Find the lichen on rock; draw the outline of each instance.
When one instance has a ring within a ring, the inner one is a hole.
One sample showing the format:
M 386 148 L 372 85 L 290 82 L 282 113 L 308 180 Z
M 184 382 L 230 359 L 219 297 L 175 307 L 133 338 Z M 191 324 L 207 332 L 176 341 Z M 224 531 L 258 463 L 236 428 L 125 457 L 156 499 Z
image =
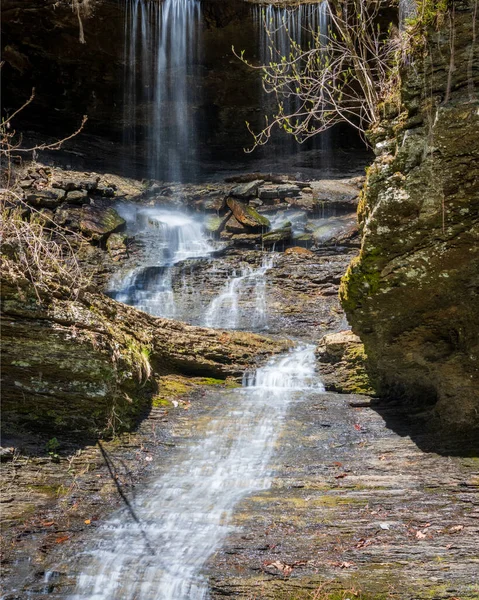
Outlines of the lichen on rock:
M 367 180 L 358 205 L 363 240 L 360 256 L 352 262 L 342 282 L 340 296 L 349 321 L 364 342 L 377 389 L 384 395 L 413 401 L 423 407 L 434 407 L 432 413 L 443 427 L 467 430 L 479 426 L 479 342 L 477 333 L 479 329 L 477 283 L 479 275 L 479 103 L 477 92 L 479 69 L 469 61 L 473 52 L 473 1 L 456 3 L 454 16 L 444 20 L 438 31 L 430 26 L 425 28 L 425 42 L 405 67 L 397 99 L 400 110 L 392 111 L 371 134 L 377 157 L 367 173 Z M 455 53 L 451 59 L 451 43 Z

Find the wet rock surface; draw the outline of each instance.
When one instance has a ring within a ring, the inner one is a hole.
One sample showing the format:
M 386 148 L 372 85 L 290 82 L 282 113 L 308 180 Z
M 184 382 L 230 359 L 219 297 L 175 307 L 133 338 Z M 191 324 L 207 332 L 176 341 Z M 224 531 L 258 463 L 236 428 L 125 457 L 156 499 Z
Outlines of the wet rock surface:
M 273 205 L 252 205 L 258 195 L 241 200 L 268 217 L 272 233 L 291 230 L 284 251 L 265 252 L 261 247 L 262 232 L 241 234 L 257 236 L 249 249 L 230 239 L 226 245 L 213 239 L 232 217 L 225 201 L 237 182 L 178 187 L 86 175 L 54 171 L 42 182 L 32 177 L 25 179 L 31 188 L 81 193 L 75 211 L 97 206 L 122 213 L 121 204 L 172 209 L 187 206 L 195 215 L 208 214 L 212 244 L 218 244 L 210 257 L 184 260 L 170 266 L 173 295 L 181 299 L 182 319 L 201 325 L 213 301 L 241 273 L 262 273 L 260 278 L 246 276 L 238 300 L 238 328 L 259 330 L 296 339 L 319 341 L 319 370 L 328 388 L 363 395 L 319 393 L 295 400 L 279 426 L 271 487 L 242 500 L 234 514 L 234 529 L 204 569 L 212 598 L 233 597 L 266 599 L 347 598 L 415 600 L 474 600 L 478 597 L 477 556 L 479 473 L 475 440 L 443 439 L 429 428 L 428 414 L 405 415 L 396 404 L 382 404 L 366 395 L 363 348 L 347 327 L 338 299 L 338 285 L 348 263 L 357 252 L 357 231 L 349 231 L 355 216 L 341 208 L 320 212 L 292 207 L 290 196 Z M 41 390 L 29 371 L 21 339 L 45 345 L 45 330 L 54 316 L 51 334 L 63 344 L 58 352 L 37 359 L 57 369 L 80 348 L 78 336 L 90 335 L 82 362 L 87 376 L 93 354 L 111 376 L 112 364 L 97 345 L 114 331 L 113 340 L 128 342 L 124 335 L 135 320 L 134 353 L 137 368 L 154 370 L 156 387 L 145 403 L 146 410 L 137 429 L 100 445 L 72 437 L 67 429 L 41 436 L 12 426 L 4 438 L 5 450 L 1 457 L 6 483 L 1 497 L 4 519 L 3 559 L 5 600 L 22 599 L 33 594 L 40 600 L 71 595 L 79 575 L 78 556 L 90 545 L 114 509 L 136 504 L 134 499 L 161 474 L 174 467 L 189 441 L 203 438 L 216 409 L 235 400 L 228 391 L 259 356 L 288 349 L 289 341 L 262 338 L 246 332 L 209 331 L 151 316 L 105 298 L 100 303 L 93 293 L 79 306 L 57 299 L 58 308 L 49 315 L 21 309 L 10 302 L 6 316 L 13 357 L 11 379 L 34 388 L 33 401 Z M 122 276 L 143 264 L 149 252 L 144 238 L 130 230 L 110 233 L 100 244 L 92 239 L 83 250 L 85 263 L 98 287 L 104 287 L 113 273 Z M 153 238 L 161 228 L 161 220 L 145 212 L 142 216 Z M 253 178 L 278 187 L 286 180 L 260 174 Z M 308 182 L 293 199 L 307 200 L 314 182 Z M 51 216 L 61 211 L 66 199 L 57 206 L 41 209 Z M 303 235 L 311 235 L 307 249 L 296 243 Z M 231 325 L 232 312 L 225 306 L 225 327 Z M 41 317 L 42 331 L 32 327 L 32 318 Z M 85 331 L 68 327 L 74 320 L 85 325 Z M 52 410 L 58 410 L 58 398 L 51 397 Z M 164 267 L 147 266 L 156 276 Z M 225 347 L 232 351 L 225 361 Z
M 478 531 L 479 484 L 477 458 L 466 458 L 468 450 L 473 457 L 478 449 L 463 443 L 441 447 L 435 438 L 395 408 L 353 408 L 364 403 L 365 396 L 322 394 L 307 402 L 294 404 L 281 433 L 273 466 L 275 475 L 271 488 L 242 501 L 236 512 L 234 523 L 237 529 L 208 564 L 212 598 L 230 597 L 272 599 L 358 597 L 370 599 L 390 597 L 403 600 L 461 598 L 469 600 L 476 599 L 479 592 L 476 539 Z
M 384 406 L 366 407 L 367 397 L 326 393 L 293 403 L 276 444 L 271 488 L 244 499 L 235 511 L 234 527 L 221 550 L 211 557 L 204 572 L 210 582 L 211 598 L 307 598 L 318 592 L 325 598 L 347 593 L 370 599 L 389 597 L 404 600 L 457 598 L 475 600 L 478 594 L 476 538 L 479 501 L 479 470 L 472 446 L 441 443 L 397 408 Z M 60 468 L 47 457 L 32 457 L 32 441 L 8 464 L 4 500 L 7 522 L 17 522 L 16 537 L 5 537 L 8 550 L 4 564 L 5 599 L 13 600 L 34 592 L 38 598 L 64 598 L 74 591 L 79 555 L 95 538 L 95 531 L 115 508 L 126 507 L 118 491 L 132 502 L 142 488 L 177 462 L 185 443 L 203 437 L 215 405 L 229 401 L 227 392 L 219 395 L 210 388 L 201 387 L 178 407 L 155 407 L 136 433 L 120 436 L 114 443 L 103 443 L 104 455 L 98 448 L 88 447 L 67 457 L 68 445 L 61 446 Z M 31 516 L 23 510 L 28 506 L 36 512 Z M 113 478 L 105 463 L 105 453 L 113 473 Z

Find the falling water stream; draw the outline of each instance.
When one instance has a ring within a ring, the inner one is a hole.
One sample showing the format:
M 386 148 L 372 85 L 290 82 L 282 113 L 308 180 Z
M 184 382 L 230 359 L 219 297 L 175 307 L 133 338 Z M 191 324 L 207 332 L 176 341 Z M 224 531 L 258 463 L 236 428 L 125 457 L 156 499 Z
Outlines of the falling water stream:
M 130 152 L 134 152 L 138 144 L 142 144 L 148 158 L 149 177 L 172 181 L 183 181 L 194 177 L 196 150 L 195 138 L 197 129 L 191 106 L 199 103 L 201 92 L 192 82 L 198 78 L 198 67 L 201 50 L 201 29 L 200 25 L 201 7 L 199 0 L 164 0 L 160 2 L 152 2 L 145 0 L 126 0 L 125 31 L 124 118 L 126 126 L 124 138 L 125 156 L 131 159 Z
M 324 389 L 315 372 L 314 346 L 298 347 L 285 356 L 272 358 L 266 365 L 244 376 L 242 389 L 223 390 L 208 415 L 208 424 L 198 433 L 182 442 L 169 467 L 154 464 L 152 480 L 132 502 L 132 510 L 120 510 L 98 529 L 95 539 L 80 558 L 80 574 L 72 600 L 198 600 L 210 597 L 204 570 L 206 563 L 232 529 L 232 515 L 237 503 L 248 494 L 271 486 L 270 460 L 289 405 Z M 199 30 L 200 4 L 198 0 L 166 0 L 162 3 L 127 0 L 130 27 L 126 35 L 126 42 L 125 110 L 132 127 L 126 132 L 125 143 L 135 146 L 139 134 L 136 123 L 139 95 L 148 94 L 155 109 L 148 116 L 154 134 L 148 143 L 152 177 L 161 175 L 166 179 L 181 181 L 189 169 L 188 162 L 194 152 L 194 132 L 186 117 L 193 92 L 188 84 L 199 50 Z M 179 300 L 173 292 L 172 269 L 182 261 L 212 256 L 213 247 L 203 232 L 201 219 L 177 211 L 154 208 L 125 209 L 130 232 L 141 235 L 147 241 L 142 265 L 111 282 L 110 294 L 119 301 L 133 305 L 154 315 L 179 318 Z M 273 266 L 271 255 L 266 255 L 259 267 L 246 266 L 232 273 L 217 295 L 204 306 L 202 323 L 210 327 L 237 329 L 263 329 L 267 324 L 266 274 Z M 267 18 L 274 21 L 276 41 L 282 53 L 287 51 L 280 24 L 285 22 L 294 40 L 301 41 L 304 25 L 318 27 L 322 18 L 316 7 L 307 6 L 294 11 L 267 8 Z M 242 293 L 252 298 L 254 307 L 245 320 L 238 306 Z M 171 122 L 167 129 L 164 119 L 165 105 Z
M 200 600 L 208 597 L 208 584 L 201 571 L 208 559 L 232 530 L 231 517 L 236 504 L 247 494 L 268 488 L 271 483 L 270 460 L 281 425 L 290 403 L 303 400 L 308 393 L 319 393 L 325 390 L 315 375 L 314 346 L 296 348 L 285 356 L 271 359 L 267 365 L 244 376 L 243 388 L 225 392 L 213 411 L 206 429 L 199 438 L 185 442 L 180 456 L 166 473 L 162 474 L 135 499 L 132 507 L 139 521 L 133 520 L 127 510 L 120 511 L 99 530 L 94 544 L 81 558 L 82 571 L 73 600 Z
M 206 257 L 212 252 L 213 248 L 203 233 L 201 219 L 178 211 L 173 211 L 162 208 L 146 208 L 135 210 L 130 207 L 123 207 L 123 214 L 127 220 L 129 231 L 137 235 L 141 235 L 147 244 L 147 251 L 141 265 L 122 277 L 114 277 L 109 286 L 111 296 L 119 301 L 136 307 L 155 316 L 172 318 L 178 316 L 178 304 L 172 288 L 172 266 L 188 259 Z

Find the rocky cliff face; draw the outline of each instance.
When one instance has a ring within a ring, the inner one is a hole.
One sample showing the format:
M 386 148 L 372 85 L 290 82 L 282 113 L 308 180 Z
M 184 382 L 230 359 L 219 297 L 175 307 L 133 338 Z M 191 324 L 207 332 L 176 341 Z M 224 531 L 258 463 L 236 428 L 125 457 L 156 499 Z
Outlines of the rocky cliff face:
M 477 38 L 477 8 L 472 1 L 453 2 L 440 24 L 426 29 L 410 62 L 405 66 L 397 100 L 384 107 L 385 118 L 373 136 L 377 157 L 368 174 L 359 211 L 362 233 L 362 246 L 359 258 L 352 263 L 342 283 L 341 296 L 349 321 L 365 343 L 371 369 L 382 393 L 414 400 L 422 406 L 431 406 L 443 425 L 463 430 L 479 425 L 479 297 L 479 244 L 479 68 Z

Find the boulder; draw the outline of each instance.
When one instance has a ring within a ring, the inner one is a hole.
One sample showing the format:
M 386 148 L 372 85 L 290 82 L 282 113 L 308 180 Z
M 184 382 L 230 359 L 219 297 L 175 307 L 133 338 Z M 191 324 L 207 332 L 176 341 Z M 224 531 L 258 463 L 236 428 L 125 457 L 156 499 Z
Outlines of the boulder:
M 316 350 L 320 375 L 327 390 L 343 393 L 368 394 L 373 394 L 374 390 L 368 376 L 366 369 L 366 356 L 362 342 L 352 331 L 347 330 L 336 333 L 328 334 L 321 339 Z
M 258 190 L 258 197 L 265 201 L 271 200 L 279 198 L 278 193 L 278 185 L 269 185 L 262 186 Z
M 214 215 L 210 215 L 206 220 L 204 226 L 206 232 L 213 237 L 218 238 L 223 231 L 227 222 L 230 219 L 231 215 L 229 212 L 225 217 L 221 217 Z
M 300 247 L 304 249 L 309 248 L 314 244 L 314 240 L 312 234 L 308 233 L 304 233 L 296 236 L 293 238 L 293 242 L 296 244 L 295 248 L 299 248 Z
M 148 408 L 157 389 L 158 377 L 174 373 L 218 378 L 241 377 L 244 370 L 264 361 L 270 354 L 286 351 L 292 344 L 285 340 L 273 340 L 251 333 L 218 331 L 153 317 L 143 312 L 117 302 L 95 291 L 84 289 L 75 296 L 70 289 L 57 284 L 53 294 L 45 283 L 37 284 L 36 291 L 26 278 L 9 275 L 6 270 L 2 274 L 2 418 L 4 427 L 18 427 L 56 435 L 61 432 L 76 433 L 83 441 L 88 434 L 94 438 L 103 432 L 132 428 L 142 413 Z
M 351 212 L 356 211 L 359 199 L 359 192 L 358 188 L 347 180 L 321 180 L 310 183 L 315 200 L 326 209 L 332 209 L 344 212 Z
M 272 200 L 277 198 L 281 199 L 297 197 L 301 194 L 301 190 L 299 186 L 295 184 L 291 184 L 271 185 L 272 184 L 263 186 L 258 189 L 258 195 L 260 199 L 265 200 Z
M 242 223 L 238 221 L 234 215 L 229 215 L 227 220 L 225 224 L 225 230 L 232 233 L 248 233 L 248 229 Z
M 70 204 L 80 205 L 88 202 L 89 200 L 88 192 L 85 190 L 75 190 L 71 191 L 68 191 L 66 197 L 66 201 Z
M 253 180 L 253 181 L 241 184 L 235 187 L 231 190 L 230 195 L 236 198 L 247 200 L 247 199 L 257 197 L 257 193 L 258 189 L 264 182 L 263 180 Z
M 27 203 L 35 207 L 48 208 L 55 208 L 63 202 L 65 198 L 65 194 L 64 190 L 60 189 L 49 189 L 47 190 L 38 190 L 27 194 L 26 199 Z
M 122 233 L 112 233 L 108 238 L 106 242 L 106 246 L 107 250 L 111 257 L 114 261 L 118 261 L 127 256 L 127 250 L 126 243 L 128 238 L 126 234 Z
M 418 60 L 407 63 L 401 74 L 402 84 L 390 115 L 385 114 L 374 140 L 377 156 L 368 171 L 359 209 L 362 234 L 361 252 L 343 278 L 340 296 L 349 321 L 365 344 L 371 371 L 381 394 L 394 400 L 401 399 L 406 409 L 421 410 L 429 425 L 437 424 L 444 434 L 456 433 L 463 445 L 468 434 L 477 441 L 479 429 L 479 315 L 478 304 L 479 260 L 479 117 L 477 103 L 471 103 L 469 51 L 474 27 L 475 2 L 467 1 L 452 19 L 450 13 L 439 28 L 426 30 L 427 61 Z M 454 48 L 454 69 L 450 66 L 451 44 Z
M 356 214 L 351 214 L 329 219 L 325 219 L 321 225 L 315 227 L 312 235 L 314 242 L 318 245 L 359 245 L 359 229 Z M 309 227 L 315 225 L 309 222 Z
M 270 221 L 265 217 L 257 212 L 254 208 L 247 205 L 238 200 L 229 197 L 226 202 L 228 206 L 231 210 L 236 220 L 246 227 L 255 230 L 260 230 L 262 231 L 270 228 Z
M 235 246 L 240 247 L 253 247 L 261 243 L 262 235 L 261 233 L 238 233 L 236 234 L 231 234 L 229 239 Z
M 272 246 L 277 244 L 281 246 L 282 245 L 290 240 L 292 236 L 292 231 L 291 227 L 287 227 L 275 230 L 262 235 L 262 242 L 264 246 Z
M 99 241 L 106 238 L 109 234 L 120 231 L 125 228 L 126 224 L 125 220 L 119 216 L 116 210 L 110 207 L 63 205 L 56 213 L 55 220 L 58 224 L 73 230 L 80 231 L 87 237 L 94 241 Z
M 298 185 L 292 184 L 284 184 L 278 186 L 277 189 L 278 194 L 277 195 L 280 199 L 287 198 L 292 198 L 300 195 L 301 191 Z

